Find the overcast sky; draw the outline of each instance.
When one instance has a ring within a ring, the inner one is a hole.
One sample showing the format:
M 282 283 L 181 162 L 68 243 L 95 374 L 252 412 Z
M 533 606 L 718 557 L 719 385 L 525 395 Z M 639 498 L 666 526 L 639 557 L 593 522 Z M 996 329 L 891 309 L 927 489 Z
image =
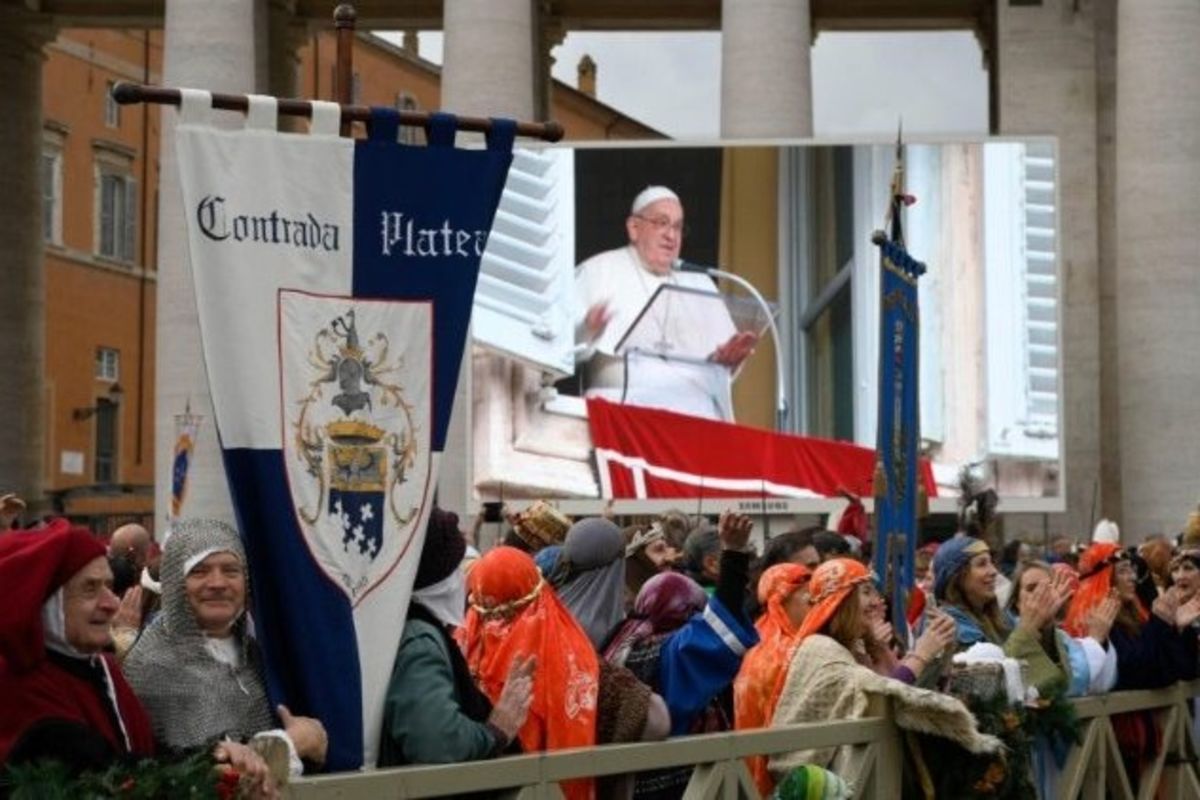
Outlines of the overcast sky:
M 972 33 L 822 33 L 812 51 L 815 134 L 820 137 L 894 136 L 898 119 L 903 116 L 906 137 L 922 134 L 985 134 L 987 126 L 987 80 L 979 47 Z M 575 86 L 576 67 L 581 56 L 588 53 L 598 64 L 597 94 L 600 100 L 678 139 L 714 139 L 719 137 L 720 33 L 621 33 L 570 33 L 555 51 L 554 77 Z M 423 31 L 420 36 L 421 56 L 441 64 L 442 34 Z

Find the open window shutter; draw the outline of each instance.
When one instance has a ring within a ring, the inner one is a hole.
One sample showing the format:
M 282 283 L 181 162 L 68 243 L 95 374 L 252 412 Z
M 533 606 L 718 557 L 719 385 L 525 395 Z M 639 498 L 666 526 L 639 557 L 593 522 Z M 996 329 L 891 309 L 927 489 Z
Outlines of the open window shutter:
M 124 193 L 123 224 L 120 232 L 122 244 L 121 259 L 132 262 L 135 258 L 135 246 L 137 198 L 137 182 L 131 178 L 123 180 Z
M 1024 237 L 1026 356 L 1028 379 L 1025 424 L 1027 436 L 1052 440 L 1057 437 L 1060 376 L 1058 345 L 1058 291 L 1056 245 L 1057 218 L 1054 149 L 1051 143 L 1030 143 L 1024 147 Z
M 1030 459 L 1055 459 L 1059 457 L 1058 427 L 1060 372 L 1058 345 L 1057 178 L 1053 143 L 990 143 L 985 146 L 985 235 L 987 315 L 987 450 L 989 456 Z
M 55 242 L 54 210 L 55 206 L 56 174 L 56 155 L 51 153 L 42 153 L 42 184 L 43 202 L 42 206 L 43 214 L 43 237 L 45 241 Z
M 478 344 L 538 367 L 561 378 L 574 370 L 574 301 L 573 296 L 574 212 L 573 157 L 568 150 L 517 150 L 482 260 L 472 319 L 474 340 Z
M 99 229 L 100 243 L 99 252 L 103 255 L 111 257 L 116 255 L 115 249 L 114 218 L 116 203 L 116 177 L 109 175 L 102 175 L 100 187 L 100 214 Z

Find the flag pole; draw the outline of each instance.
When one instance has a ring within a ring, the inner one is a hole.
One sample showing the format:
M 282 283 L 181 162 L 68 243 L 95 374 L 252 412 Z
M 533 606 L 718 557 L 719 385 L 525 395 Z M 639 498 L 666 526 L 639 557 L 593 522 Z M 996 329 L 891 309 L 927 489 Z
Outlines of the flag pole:
M 906 591 L 912 584 L 917 518 L 920 512 L 922 476 L 919 467 L 919 324 L 917 280 L 926 268 L 907 253 L 904 238 L 902 210 L 916 201 L 905 188 L 904 148 L 902 122 L 898 125 L 894 166 L 883 229 L 874 232 L 872 242 L 880 248 L 880 310 L 877 435 L 874 483 L 875 503 L 874 527 L 876 552 L 872 561 L 887 597 L 891 598 L 893 625 L 899 632 L 905 623 Z

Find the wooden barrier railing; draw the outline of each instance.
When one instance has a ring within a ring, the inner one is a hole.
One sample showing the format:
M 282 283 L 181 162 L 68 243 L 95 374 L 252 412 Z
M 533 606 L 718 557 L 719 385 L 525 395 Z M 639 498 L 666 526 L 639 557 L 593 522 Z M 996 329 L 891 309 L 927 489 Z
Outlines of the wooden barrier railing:
M 894 800 L 900 796 L 903 764 L 900 734 L 883 706 L 876 715 L 862 720 L 802 725 L 756 731 L 683 737 L 657 743 L 616 745 L 450 765 L 413 767 L 303 778 L 289 785 L 286 796 L 295 800 L 374 800 L 378 798 L 435 798 L 488 790 L 514 800 L 551 800 L 563 797 L 556 783 L 574 778 L 613 775 L 681 765 L 696 765 L 685 799 L 760 800 L 743 760 L 745 756 L 848 745 L 836 769 L 855 789 L 855 797 Z M 1081 742 L 1072 749 L 1060 776 L 1060 798 L 1200 799 L 1200 775 L 1197 771 L 1197 751 L 1192 735 L 1191 699 L 1200 695 L 1199 680 L 1161 690 L 1113 693 L 1073 700 L 1081 723 Z M 1149 711 L 1155 716 L 1162 743 L 1157 759 L 1143 769 L 1139 785 L 1134 787 L 1124 767 L 1110 717 L 1130 711 Z

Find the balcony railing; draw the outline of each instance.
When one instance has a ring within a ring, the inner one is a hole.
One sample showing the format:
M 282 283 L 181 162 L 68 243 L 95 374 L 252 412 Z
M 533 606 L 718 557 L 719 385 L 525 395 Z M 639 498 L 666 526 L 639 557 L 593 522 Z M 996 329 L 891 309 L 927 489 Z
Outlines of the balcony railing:
M 835 770 L 855 788 L 855 797 L 894 800 L 900 796 L 903 760 L 899 730 L 891 721 L 889 708 L 880 707 L 877 715 L 861 720 L 799 725 L 755 731 L 682 737 L 656 743 L 617 745 L 458 764 L 414 767 L 304 778 L 292 783 L 286 795 L 294 800 L 374 800 L 378 798 L 434 798 L 491 790 L 514 800 L 556 800 L 562 797 L 557 782 L 576 778 L 605 776 L 683 765 L 696 765 L 685 799 L 740 798 L 758 800 L 759 796 L 743 759 L 748 756 L 846 745 Z M 1200 680 L 1153 691 L 1118 692 L 1073 700 L 1081 723 L 1080 742 L 1070 752 L 1059 781 L 1062 798 L 1106 798 L 1200 798 L 1200 775 L 1197 771 L 1197 751 L 1192 736 L 1191 698 L 1200 695 Z M 1113 715 L 1133 711 L 1148 711 L 1153 713 L 1162 740 L 1156 760 L 1142 771 L 1140 784 L 1134 787 L 1125 771 L 1111 721 Z

